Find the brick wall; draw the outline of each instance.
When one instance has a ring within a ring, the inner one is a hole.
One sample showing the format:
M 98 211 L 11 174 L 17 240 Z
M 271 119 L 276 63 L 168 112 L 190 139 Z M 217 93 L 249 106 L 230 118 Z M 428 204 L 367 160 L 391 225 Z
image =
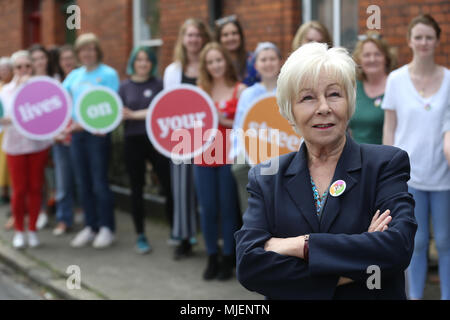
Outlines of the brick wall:
M 222 9 L 223 15 L 237 14 L 245 32 L 247 50 L 253 51 L 259 41 L 272 41 L 280 47 L 285 58 L 290 51 L 292 38 L 300 22 L 300 2 L 297 0 L 285 0 L 281 1 L 265 0 L 248 0 L 244 1 L 236 0 L 224 0 Z M 179 28 L 186 18 L 193 17 L 199 18 L 208 23 L 208 0 L 165 0 L 160 2 L 160 24 L 161 36 L 164 42 L 160 52 L 160 68 L 161 74 L 166 66 L 172 62 L 173 50 L 178 34 Z M 260 21 L 264 21 L 263 25 Z
M 42 44 L 47 47 L 53 45 L 61 45 L 65 43 L 65 17 L 61 10 L 61 5 L 60 1 L 56 0 L 42 0 L 41 7 L 41 34 Z
M 23 48 L 23 0 L 16 0 L 12 1 L 6 0 L 0 0 L 0 30 L 2 30 L 0 45 L 0 56 L 9 56 L 14 52 Z
M 381 8 L 381 32 L 392 46 L 397 48 L 399 56 L 399 66 L 408 63 L 412 56 L 406 40 L 407 25 L 411 19 L 421 13 L 431 13 L 442 27 L 441 42 L 436 54 L 436 60 L 440 64 L 450 67 L 450 2 L 446 0 L 400 0 L 396 1 L 382 0 L 359 0 L 359 33 L 366 31 L 367 7 L 374 4 Z M 259 41 L 271 41 L 278 45 L 285 59 L 290 51 L 292 38 L 301 22 L 301 1 L 295 0 L 274 1 L 270 0 L 223 0 L 223 15 L 237 14 L 244 28 L 247 42 L 247 50 L 253 50 Z M 77 33 L 94 32 L 99 36 L 105 55 L 104 62 L 117 69 L 122 79 L 125 77 L 126 63 L 133 44 L 132 0 L 76 0 L 81 9 L 81 30 Z M 179 28 L 186 18 L 197 17 L 208 23 L 208 0 L 160 0 L 160 34 L 164 43 L 159 52 L 159 69 L 161 76 L 165 67 L 172 62 L 173 51 Z M 23 0 L 0 0 L 0 29 L 8 31 L 2 33 L 2 41 L 0 41 L 0 55 L 8 55 L 24 47 L 24 15 Z M 44 45 L 62 44 L 65 40 L 65 24 L 64 17 L 60 10 L 60 2 L 56 0 L 42 0 L 42 24 L 41 37 Z
M 280 49 L 284 58 L 290 53 L 292 40 L 301 21 L 300 1 L 294 0 L 275 1 L 271 0 L 249 0 L 245 1 L 235 0 L 224 0 L 223 15 L 236 14 L 244 29 L 246 41 L 247 50 L 253 51 L 259 41 L 270 41 L 276 44 Z
M 132 26 L 132 0 L 77 0 L 77 5 L 79 5 L 81 12 L 81 30 L 78 31 L 78 34 L 92 32 L 96 34 L 99 38 L 104 55 L 104 62 L 117 70 L 121 78 L 126 77 L 126 65 L 129 54 L 132 48 L 133 39 Z
M 363 33 L 367 30 L 366 19 L 368 16 L 366 10 L 369 5 L 378 5 L 381 10 L 381 29 L 380 31 L 387 40 L 389 44 L 397 49 L 400 66 L 410 62 L 412 58 L 412 53 L 407 43 L 407 28 L 409 23 L 413 18 L 422 13 L 427 13 L 432 15 L 434 19 L 438 22 L 442 30 L 441 35 L 440 44 L 436 52 L 436 62 L 449 68 L 450 66 L 450 2 L 447 0 L 429 0 L 425 1 L 419 0 L 400 0 L 396 1 L 382 0 L 360 0 L 359 3 L 359 34 Z

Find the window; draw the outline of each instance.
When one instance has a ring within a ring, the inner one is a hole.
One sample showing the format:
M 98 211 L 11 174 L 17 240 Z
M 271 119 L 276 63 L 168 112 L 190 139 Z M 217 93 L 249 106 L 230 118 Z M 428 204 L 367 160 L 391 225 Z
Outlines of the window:
M 312 20 L 317 20 L 325 25 L 328 29 L 333 38 L 334 46 L 342 46 L 352 51 L 357 41 L 358 27 L 358 0 L 302 0 L 303 10 L 303 23 Z
M 31 45 L 36 43 L 40 43 L 41 39 L 41 34 L 40 36 L 41 28 L 41 0 L 28 0 L 24 2 L 24 11 L 25 15 L 24 24 L 24 43 L 25 47 L 29 47 Z
M 64 25 L 65 35 L 65 43 L 74 45 L 77 35 L 77 30 L 75 29 L 70 29 L 65 26 Z M 67 12 L 68 7 L 72 5 L 76 5 L 76 0 L 61 0 L 61 11 L 64 17 L 64 19 L 65 23 L 70 16 Z
M 149 46 L 161 46 L 163 42 L 160 38 L 159 25 L 159 0 L 133 0 L 133 28 L 134 46 L 144 45 Z

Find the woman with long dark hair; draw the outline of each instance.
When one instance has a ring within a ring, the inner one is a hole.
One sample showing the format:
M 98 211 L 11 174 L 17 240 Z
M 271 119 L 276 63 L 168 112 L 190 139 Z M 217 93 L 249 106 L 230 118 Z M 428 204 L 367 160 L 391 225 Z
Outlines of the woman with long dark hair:
M 74 170 L 70 154 L 71 135 L 69 131 L 71 124 L 69 122 L 68 128 L 55 138 L 55 142 L 52 149 L 52 153 L 55 170 L 56 194 L 56 214 L 57 224 L 53 231 L 54 236 L 60 236 L 66 233 L 72 227 L 73 221 L 75 186 Z M 65 45 L 55 50 L 53 59 L 58 59 L 53 62 L 59 79 L 62 81 L 76 68 L 77 64 L 75 52 L 71 45 Z
M 247 52 L 244 32 L 241 24 L 235 15 L 231 15 L 220 19 L 216 21 L 216 41 L 218 42 L 227 50 L 231 57 L 239 79 L 243 84 L 250 86 L 259 81 L 260 79 L 254 66 L 254 57 L 251 52 Z

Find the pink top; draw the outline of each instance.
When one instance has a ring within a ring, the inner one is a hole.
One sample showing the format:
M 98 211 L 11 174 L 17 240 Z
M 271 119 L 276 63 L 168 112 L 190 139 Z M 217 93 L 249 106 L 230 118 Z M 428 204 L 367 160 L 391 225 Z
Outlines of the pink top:
M 26 154 L 35 153 L 47 149 L 53 143 L 51 140 L 39 141 L 30 139 L 25 137 L 16 130 L 12 125 L 2 127 L 5 131 L 3 139 L 2 149 L 9 155 L 22 155 Z M 10 117 L 12 110 L 12 100 L 15 92 L 18 87 L 14 78 L 10 83 L 2 87 L 0 91 L 0 97 L 3 103 L 4 107 L 4 117 Z

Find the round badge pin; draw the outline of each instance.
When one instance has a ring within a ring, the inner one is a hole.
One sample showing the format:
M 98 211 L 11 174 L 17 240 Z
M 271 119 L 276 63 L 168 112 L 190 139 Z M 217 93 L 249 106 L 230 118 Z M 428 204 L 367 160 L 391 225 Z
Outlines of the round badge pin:
M 153 93 L 151 89 L 148 89 L 143 92 L 144 97 L 148 98 L 151 97 L 152 93 Z
M 330 187 L 329 192 L 333 197 L 337 197 L 343 194 L 346 188 L 346 184 L 345 181 L 341 180 L 336 180 Z
M 382 99 L 381 98 L 377 98 L 374 102 L 374 106 L 377 107 L 379 107 L 381 105 L 382 101 Z

